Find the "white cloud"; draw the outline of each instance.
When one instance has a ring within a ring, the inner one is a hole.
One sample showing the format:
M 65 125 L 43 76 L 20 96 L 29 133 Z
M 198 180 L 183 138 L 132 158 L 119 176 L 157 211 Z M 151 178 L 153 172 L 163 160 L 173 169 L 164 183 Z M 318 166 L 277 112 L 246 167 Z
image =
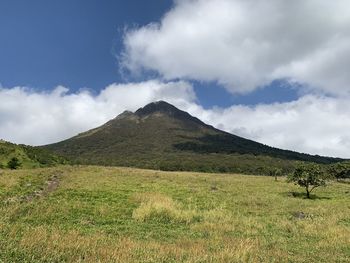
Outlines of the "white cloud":
M 350 157 L 350 110 L 349 106 L 350 84 L 350 2 L 346 0 L 210 0 L 175 0 L 175 5 L 159 22 L 127 31 L 124 40 L 125 49 L 121 61 L 122 65 L 134 73 L 144 70 L 155 70 L 166 80 L 179 79 L 193 79 L 201 81 L 216 81 L 232 92 L 248 93 L 278 78 L 285 78 L 301 83 L 318 94 L 326 93 L 334 96 L 306 95 L 292 102 L 257 105 L 253 106 L 235 105 L 224 109 L 220 108 L 204 109 L 196 103 L 196 96 L 191 85 L 185 81 L 162 82 L 158 80 L 126 84 L 112 84 L 94 95 L 86 91 L 71 93 L 63 86 L 48 92 L 40 92 L 23 87 L 5 88 L 0 86 L 0 138 L 18 143 L 38 145 L 56 142 L 103 124 L 125 110 L 134 111 L 152 101 L 165 100 L 187 111 L 206 122 L 226 131 L 276 147 L 315 154 L 345 157 Z
M 86 91 L 70 94 L 66 88 L 62 87 L 58 87 L 50 92 L 36 92 L 27 88 L 19 87 L 8 89 L 0 88 L 0 138 L 13 142 L 37 145 L 51 143 L 65 139 L 87 130 L 98 126 L 113 118 L 125 110 L 135 110 L 150 102 L 158 100 L 165 100 L 182 106 L 185 100 L 187 104 L 195 100 L 195 95 L 191 87 L 188 83 L 180 81 L 176 82 L 163 83 L 154 80 L 140 83 L 122 84 L 113 84 L 105 88 L 96 97 Z
M 200 106 L 196 105 L 188 110 L 195 115 L 218 128 L 222 129 L 234 134 L 280 148 L 315 154 L 350 158 L 349 147 L 350 149 L 350 115 L 349 100 L 345 98 L 342 99 L 310 95 L 307 95 L 295 101 L 286 103 L 264 104 L 253 106 L 246 106 L 240 105 L 222 109 L 203 110 Z
M 184 78 L 206 81 L 217 81 L 232 92 L 249 92 L 277 78 L 288 78 L 306 84 L 313 89 L 330 94 L 341 95 L 350 94 L 350 75 L 347 71 L 350 67 L 350 2 L 346 0 L 295 0 L 291 1 L 271 0 L 176 0 L 173 8 L 162 18 L 161 23 L 155 23 L 128 31 L 124 40 L 125 50 L 121 64 L 133 72 L 144 69 L 158 71 L 165 79 Z
M 225 109 L 220 108 L 204 109 L 196 103 L 196 98 L 191 85 L 185 82 L 175 82 L 163 83 L 155 80 L 141 83 L 121 84 L 113 84 L 102 90 L 98 95 L 94 96 L 85 91 L 73 94 L 63 87 L 58 87 L 51 92 L 39 92 L 19 87 L 8 89 L 0 88 L 0 138 L 14 142 L 38 145 L 55 142 L 75 135 L 79 133 L 98 126 L 113 118 L 126 109 L 134 111 L 150 102 L 158 100 L 165 100 L 192 114 L 206 122 L 226 131 L 273 146 L 288 149 L 315 154 L 345 157 L 350 157 L 349 151 L 350 145 L 350 110 L 347 98 L 334 98 L 311 95 L 305 96 L 293 102 L 251 106 L 236 105 Z

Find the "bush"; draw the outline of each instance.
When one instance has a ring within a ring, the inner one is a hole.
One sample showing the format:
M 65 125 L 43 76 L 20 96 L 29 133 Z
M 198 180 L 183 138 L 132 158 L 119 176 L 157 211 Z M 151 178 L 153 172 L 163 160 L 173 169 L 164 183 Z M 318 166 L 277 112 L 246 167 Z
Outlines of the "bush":
M 18 158 L 14 157 L 12 158 L 11 158 L 7 164 L 7 166 L 8 168 L 14 170 L 12 169 L 16 169 L 20 167 L 21 165 L 21 164 Z

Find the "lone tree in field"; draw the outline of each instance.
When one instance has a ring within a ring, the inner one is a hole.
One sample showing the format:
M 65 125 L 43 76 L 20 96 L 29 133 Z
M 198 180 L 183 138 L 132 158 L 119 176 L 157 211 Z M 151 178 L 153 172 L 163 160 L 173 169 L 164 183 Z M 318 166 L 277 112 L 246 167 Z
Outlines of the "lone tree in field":
M 14 157 L 12 158 L 11 158 L 9 162 L 7 164 L 8 168 L 12 169 L 13 170 L 18 168 L 22 165 L 21 164 L 18 158 Z
M 278 168 L 272 168 L 271 170 L 270 168 L 269 175 L 273 177 L 274 177 L 275 181 L 279 180 L 278 179 L 278 176 L 282 176 L 282 169 Z
M 295 184 L 305 188 L 306 192 L 306 197 L 310 199 L 310 193 L 315 189 L 318 187 L 322 186 L 326 186 L 326 182 L 327 178 L 325 171 L 318 165 L 314 164 L 304 164 L 297 167 L 293 174 L 291 174 L 288 178 L 290 182 L 294 182 Z

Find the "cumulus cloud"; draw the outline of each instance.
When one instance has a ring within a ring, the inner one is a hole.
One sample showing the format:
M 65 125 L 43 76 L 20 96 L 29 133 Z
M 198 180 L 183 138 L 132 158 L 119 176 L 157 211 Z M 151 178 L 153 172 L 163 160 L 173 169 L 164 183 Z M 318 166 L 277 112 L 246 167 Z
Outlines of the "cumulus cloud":
M 350 126 L 350 117 L 349 100 L 345 98 L 340 99 L 321 96 L 307 95 L 297 100 L 285 103 L 263 104 L 251 106 L 238 105 L 223 109 L 218 108 L 209 110 L 203 110 L 199 105 L 192 105 L 192 107 L 188 108 L 190 112 L 205 121 L 219 128 L 243 137 L 258 141 L 262 143 L 280 148 L 315 154 L 349 158 L 350 138 L 349 132 Z
M 17 87 L 9 89 L 0 88 L 0 138 L 15 142 L 36 145 L 51 143 L 74 136 L 79 133 L 98 126 L 113 118 L 126 109 L 134 111 L 150 102 L 158 100 L 165 100 L 216 127 L 246 138 L 252 139 L 272 146 L 315 154 L 345 157 L 350 157 L 348 150 L 350 146 L 350 110 L 347 98 L 333 98 L 321 96 L 307 95 L 295 101 L 286 103 L 264 104 L 253 106 L 236 105 L 226 108 L 219 108 L 205 109 L 197 103 L 193 89 L 189 83 L 180 81 L 164 83 L 154 80 L 140 83 L 120 84 L 113 84 L 107 87 L 95 96 L 86 91 L 71 94 L 65 87 L 58 87 L 50 92 L 38 92 L 22 87 Z
M 184 78 L 205 81 L 216 81 L 232 92 L 247 93 L 276 79 L 283 78 L 306 84 L 309 88 L 326 94 L 341 95 L 350 94 L 350 75 L 347 71 L 350 67 L 350 3 L 346 0 L 295 0 L 291 1 L 269 0 L 176 0 L 173 8 L 159 22 L 127 31 L 124 40 L 125 48 L 121 64 L 132 72 L 143 70 L 154 70 L 166 79 Z
M 51 143 L 65 139 L 92 128 L 96 127 L 113 118 L 125 110 L 135 110 L 150 102 L 158 100 L 166 100 L 179 106 L 188 104 L 195 100 L 195 95 L 191 87 L 188 83 L 180 81 L 174 82 L 163 83 L 153 80 L 148 82 L 125 84 L 113 84 L 105 88 L 96 97 L 87 91 L 83 91 L 76 93 L 69 93 L 68 89 L 64 87 L 58 87 L 49 92 L 39 92 L 23 87 L 17 87 L 8 89 L 0 87 L 0 138 L 13 142 L 37 145 Z

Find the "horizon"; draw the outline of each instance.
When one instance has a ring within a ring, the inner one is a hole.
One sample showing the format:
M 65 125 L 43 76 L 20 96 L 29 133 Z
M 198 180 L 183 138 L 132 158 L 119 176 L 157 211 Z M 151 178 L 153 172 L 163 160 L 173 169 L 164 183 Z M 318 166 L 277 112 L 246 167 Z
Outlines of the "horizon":
M 36 0 L 29 2 L 16 0 L 0 2 L 3 14 L 0 18 L 0 117 L 0 138 L 17 144 L 40 145 L 57 142 L 101 125 L 126 110 L 134 111 L 153 101 L 164 100 L 180 109 L 221 130 L 274 147 L 315 155 L 350 158 L 348 151 L 350 144 L 350 114 L 348 105 L 350 101 L 350 79 L 346 69 L 350 66 L 349 49 L 350 4 L 343 1 L 297 2 L 293 3 L 273 1 L 261 3 L 251 0 L 244 2 L 236 0 L 162 1 L 106 1 L 102 3 L 96 0 L 70 2 L 66 0 L 58 3 Z M 250 16 L 258 18 L 251 21 Z

